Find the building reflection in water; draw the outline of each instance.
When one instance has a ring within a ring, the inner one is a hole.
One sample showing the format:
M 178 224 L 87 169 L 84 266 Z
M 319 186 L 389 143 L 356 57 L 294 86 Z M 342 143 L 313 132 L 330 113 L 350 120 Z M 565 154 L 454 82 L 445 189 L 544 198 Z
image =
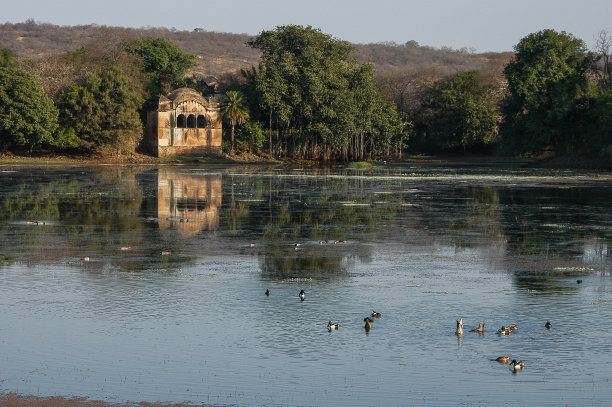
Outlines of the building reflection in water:
M 205 230 L 212 231 L 217 229 L 219 225 L 219 208 L 222 203 L 222 178 L 220 174 L 195 174 L 187 173 L 174 169 L 159 169 L 157 181 L 157 218 L 160 229 L 171 229 L 185 235 L 192 235 Z

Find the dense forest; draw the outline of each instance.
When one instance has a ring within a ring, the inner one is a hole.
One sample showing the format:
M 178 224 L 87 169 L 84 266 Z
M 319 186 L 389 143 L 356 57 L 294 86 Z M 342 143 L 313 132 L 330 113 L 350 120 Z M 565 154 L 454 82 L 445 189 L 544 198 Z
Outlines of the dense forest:
M 205 31 L 199 27 L 190 32 L 163 28 L 126 28 L 91 25 L 66 27 L 28 21 L 24 23 L 0 25 L 0 150 L 18 151 L 48 149 L 90 152 L 110 149 L 127 154 L 137 148 L 142 135 L 144 102 L 150 97 L 184 85 L 205 93 L 214 88 L 226 95 L 221 105 L 228 131 L 223 144 L 227 152 L 255 151 L 280 157 L 333 160 L 400 159 L 407 153 L 472 152 L 542 155 L 584 155 L 612 158 L 611 120 L 612 96 L 610 55 L 612 39 L 604 29 L 600 32 L 594 50 L 588 50 L 584 42 L 568 33 L 545 30 L 524 37 L 512 53 L 477 54 L 470 50 L 436 49 L 410 41 L 406 43 L 350 44 L 311 27 L 284 26 L 253 36 Z

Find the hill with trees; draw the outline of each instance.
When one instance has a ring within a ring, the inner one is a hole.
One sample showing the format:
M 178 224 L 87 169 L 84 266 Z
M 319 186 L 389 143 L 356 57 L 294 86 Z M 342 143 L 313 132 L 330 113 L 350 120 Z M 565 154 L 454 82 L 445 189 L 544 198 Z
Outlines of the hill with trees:
M 72 26 L 61 26 L 29 20 L 22 23 L 8 23 L 0 24 L 0 47 L 10 48 L 20 57 L 38 57 L 64 53 L 94 42 L 101 42 L 106 45 L 129 38 L 142 37 L 164 38 L 175 44 L 184 52 L 196 56 L 196 65 L 193 72 L 203 75 L 219 76 L 258 64 L 260 53 L 246 44 L 255 37 L 244 34 L 220 33 L 197 28 L 192 31 L 179 31 L 174 29 L 149 27 L 141 28 L 127 28 L 92 25 Z M 426 46 L 421 46 L 414 41 L 408 41 L 405 45 L 392 42 L 369 44 L 353 44 L 355 48 L 353 55 L 359 63 L 373 63 L 377 74 L 382 74 L 405 70 L 407 66 L 416 71 L 426 69 L 436 71 L 442 76 L 460 70 L 482 70 L 500 73 L 504 65 L 511 57 L 512 53 L 494 53 L 476 54 L 468 49 L 454 50 L 449 48 L 437 49 Z

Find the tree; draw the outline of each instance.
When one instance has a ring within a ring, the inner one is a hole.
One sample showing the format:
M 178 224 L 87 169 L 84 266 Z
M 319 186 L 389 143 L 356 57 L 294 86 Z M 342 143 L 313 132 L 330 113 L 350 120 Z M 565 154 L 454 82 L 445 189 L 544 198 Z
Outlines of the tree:
M 17 57 L 16 55 L 11 49 L 7 48 L 0 48 L 0 67 L 11 67 L 16 65 L 17 63 Z
M 299 158 L 324 159 L 357 159 L 366 155 L 366 140 L 369 140 L 370 153 L 382 146 L 371 116 L 382 99 L 373 77 L 373 68 L 369 65 L 359 66 L 350 56 L 354 48 L 347 42 L 335 39 L 317 29 L 293 25 L 277 27 L 274 31 L 264 31 L 248 44 L 262 52 L 259 70 L 254 76 L 255 87 L 258 95 L 260 109 L 267 114 L 270 132 L 270 143 L 272 151 L 272 127 L 276 127 L 277 135 L 276 151 Z
M 599 63 L 596 71 L 598 75 L 600 87 L 603 92 L 607 92 L 612 91 L 612 63 L 610 59 L 612 51 L 612 36 L 609 35 L 607 30 L 602 29 L 595 38 L 595 50 Z
M 183 85 L 183 78 L 188 69 L 195 66 L 195 55 L 187 54 L 183 52 L 180 48 L 170 41 L 163 38 L 154 38 L 148 37 L 133 40 L 128 46 L 128 51 L 140 57 L 142 65 L 142 70 L 149 78 L 149 91 L 154 95 L 166 93 L 175 87 L 179 87 Z
M 46 144 L 53 144 L 53 137 L 57 126 L 58 112 L 52 101 L 45 95 L 35 78 L 18 67 L 0 67 L 0 137 L 1 149 L 5 149 L 13 146 L 26 147 L 31 150 Z
M 590 91 L 586 73 L 592 61 L 586 52 L 585 43 L 569 34 L 548 29 L 526 36 L 515 47 L 515 57 L 505 68 L 504 73 L 508 81 L 509 95 L 504 104 L 503 139 L 507 146 L 521 151 L 542 149 L 547 146 L 562 143 L 576 133 L 576 117 L 581 115 L 580 110 L 584 98 L 588 96 Z
M 243 93 L 236 91 L 228 91 L 220 104 L 220 111 L 224 120 L 230 123 L 231 131 L 231 154 L 234 154 L 234 133 L 235 125 L 244 123 L 249 117 L 249 112 L 246 106 Z
M 498 132 L 498 102 L 490 97 L 490 87 L 484 81 L 479 71 L 459 71 L 431 85 L 426 92 L 423 107 L 422 119 L 427 129 L 427 133 L 436 147 L 444 150 L 460 147 L 464 150 L 491 144 L 496 141 Z
M 265 138 L 265 134 L 263 129 L 261 123 L 257 121 L 247 120 L 244 124 L 237 129 L 236 134 L 237 139 L 248 144 L 249 153 L 252 153 L 253 147 L 262 148 Z
M 106 147 L 133 149 L 135 141 L 142 136 L 142 126 L 138 111 L 142 105 L 143 101 L 134 85 L 118 67 L 111 67 L 108 71 L 96 70 L 89 75 L 83 85 L 75 84 L 61 95 L 60 110 L 60 122 L 64 128 L 73 128 L 76 134 L 80 139 L 83 146 L 93 150 Z

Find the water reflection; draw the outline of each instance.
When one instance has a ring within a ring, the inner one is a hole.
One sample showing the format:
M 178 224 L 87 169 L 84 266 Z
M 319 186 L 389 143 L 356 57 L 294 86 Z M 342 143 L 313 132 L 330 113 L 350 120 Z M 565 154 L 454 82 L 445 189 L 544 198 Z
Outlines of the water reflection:
M 471 171 L 459 173 L 432 169 L 389 169 L 363 174 L 334 169 L 316 170 L 272 170 L 258 168 L 221 170 L 181 167 L 162 167 L 150 170 L 138 167 L 87 167 L 83 168 L 21 168 L 0 173 L 0 229 L 3 246 L 0 259 L 34 265 L 47 262 L 78 262 L 84 255 L 91 259 L 88 269 L 100 271 L 115 268 L 131 271 L 148 270 L 172 270 L 193 262 L 201 255 L 255 255 L 263 279 L 313 278 L 331 279 L 350 275 L 356 264 L 371 262 L 374 244 L 380 241 L 412 247 L 435 244 L 459 251 L 477 249 L 494 262 L 514 272 L 517 285 L 528 289 L 547 290 L 566 289 L 554 267 L 578 267 L 584 262 L 609 263 L 612 252 L 612 221 L 609 215 L 612 193 L 607 177 L 579 174 L 573 177 L 537 176 L 521 172 L 484 175 Z
M 157 169 L 157 207 L 156 216 L 160 229 L 177 229 L 182 236 L 188 237 L 204 230 L 213 231 L 219 227 L 219 209 L 222 203 L 222 175 L 214 174 L 188 173 L 169 168 Z

